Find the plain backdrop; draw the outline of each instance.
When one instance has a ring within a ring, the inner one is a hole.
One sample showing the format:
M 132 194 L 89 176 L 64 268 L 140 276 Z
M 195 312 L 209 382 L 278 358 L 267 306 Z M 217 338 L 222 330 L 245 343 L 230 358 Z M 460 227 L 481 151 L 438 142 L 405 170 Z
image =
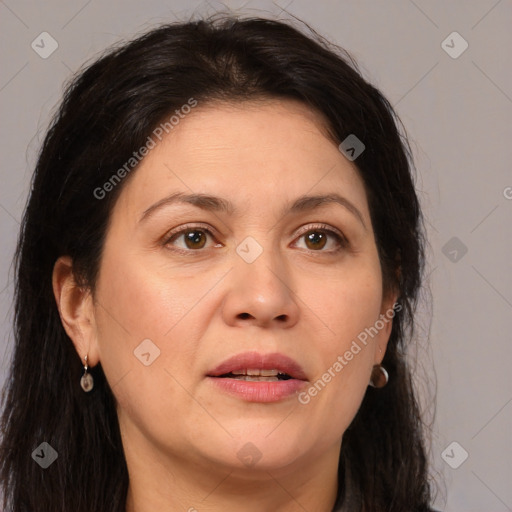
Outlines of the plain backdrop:
M 110 45 L 165 22 L 213 13 L 224 8 L 245 15 L 290 19 L 286 11 L 303 20 L 328 39 L 348 50 L 357 60 L 365 77 L 382 90 L 400 115 L 412 143 L 418 175 L 417 186 L 426 217 L 429 241 L 427 279 L 419 316 L 418 344 L 413 364 L 429 427 L 431 470 L 439 489 L 436 507 L 447 512 L 502 512 L 512 510 L 512 380 L 510 366 L 512 358 L 512 244 L 511 240 L 512 194 L 512 59 L 512 4 L 511 0 L 450 1 L 434 0 L 348 1 L 304 0 L 207 2 L 150 0 L 146 1 L 52 0 L 43 1 L 9 0 L 0 2 L 1 71 L 0 85 L 2 165 L 0 179 L 0 322 L 0 385 L 5 380 L 12 351 L 13 279 L 11 261 L 39 147 L 53 111 L 61 97 L 64 83 L 85 63 Z M 437 408 L 432 408 L 437 393 Z

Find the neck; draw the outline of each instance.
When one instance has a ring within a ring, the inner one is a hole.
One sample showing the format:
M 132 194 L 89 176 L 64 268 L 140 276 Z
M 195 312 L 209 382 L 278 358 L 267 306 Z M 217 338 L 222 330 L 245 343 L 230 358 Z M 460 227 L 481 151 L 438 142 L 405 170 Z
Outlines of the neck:
M 337 492 L 337 471 L 340 445 L 311 460 L 295 461 L 293 467 L 279 468 L 235 468 L 210 461 L 192 461 L 188 458 L 165 454 L 160 450 L 125 450 L 130 482 L 128 491 L 126 512 L 174 512 L 178 511 L 195 512 L 206 510 L 210 512 L 233 512 L 241 510 L 245 512 L 259 512 L 266 510 L 281 512 L 331 512 L 334 506 Z

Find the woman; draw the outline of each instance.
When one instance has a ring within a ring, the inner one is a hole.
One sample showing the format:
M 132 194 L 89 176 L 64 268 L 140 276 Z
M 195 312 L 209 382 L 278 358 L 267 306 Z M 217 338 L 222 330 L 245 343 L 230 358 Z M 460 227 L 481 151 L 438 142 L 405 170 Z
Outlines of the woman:
M 412 180 L 407 143 L 400 135 L 392 108 L 380 93 L 362 78 L 347 55 L 315 34 L 308 37 L 289 24 L 263 19 L 225 18 L 166 25 L 104 55 L 73 80 L 44 142 L 37 165 L 17 249 L 15 352 L 4 402 L 1 470 L 6 509 L 14 511 L 292 511 L 427 511 L 431 501 L 421 421 L 404 354 L 413 333 L 413 319 L 423 268 L 423 232 L 419 205 Z

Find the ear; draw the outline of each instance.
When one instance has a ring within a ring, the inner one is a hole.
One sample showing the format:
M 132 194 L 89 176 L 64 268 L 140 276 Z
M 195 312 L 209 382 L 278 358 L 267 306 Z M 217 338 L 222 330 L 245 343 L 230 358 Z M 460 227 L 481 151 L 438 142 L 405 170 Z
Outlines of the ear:
M 83 364 L 87 354 L 89 366 L 93 367 L 99 362 L 99 358 L 93 300 L 90 290 L 78 285 L 73 274 L 73 262 L 69 256 L 61 256 L 54 265 L 52 280 L 53 290 L 63 327 L 75 346 L 77 353 Z
M 395 309 L 394 306 L 398 299 L 398 293 L 392 291 L 383 298 L 379 320 L 378 327 L 382 327 L 379 331 L 376 340 L 374 364 L 380 364 L 383 360 L 392 330 L 393 319 L 396 314 L 395 310 L 399 311 L 401 307 L 399 304 Z

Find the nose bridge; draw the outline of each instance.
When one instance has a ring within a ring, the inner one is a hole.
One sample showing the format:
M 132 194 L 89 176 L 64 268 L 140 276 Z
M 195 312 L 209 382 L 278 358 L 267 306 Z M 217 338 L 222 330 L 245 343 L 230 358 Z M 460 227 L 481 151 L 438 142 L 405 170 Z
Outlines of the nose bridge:
M 243 282 L 252 287 L 255 286 L 263 291 L 268 288 L 273 288 L 272 293 L 283 293 L 286 289 L 289 293 L 289 286 L 286 268 L 278 249 L 268 234 L 258 236 L 259 242 L 254 236 L 247 236 L 243 241 L 239 243 L 236 249 L 237 257 L 235 260 L 235 274 L 238 274 L 243 280 Z
M 233 271 L 231 275 L 231 284 L 225 306 L 225 312 L 228 322 L 236 322 L 242 319 L 249 319 L 259 324 L 269 323 L 274 320 L 285 321 L 292 324 L 296 321 L 298 310 L 294 294 L 292 290 L 291 275 L 287 270 L 286 265 L 272 241 L 270 236 L 261 235 L 257 241 L 256 236 L 247 236 L 236 248 Z

